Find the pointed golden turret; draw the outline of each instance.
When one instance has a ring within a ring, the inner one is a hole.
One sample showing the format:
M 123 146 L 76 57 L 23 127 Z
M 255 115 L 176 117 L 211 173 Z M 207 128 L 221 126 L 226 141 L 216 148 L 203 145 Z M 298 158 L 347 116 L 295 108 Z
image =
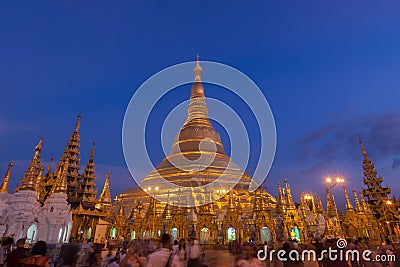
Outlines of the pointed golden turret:
M 8 188 L 9 180 L 13 166 L 14 166 L 14 162 L 13 160 L 8 164 L 8 168 L 4 177 L 2 183 L 0 187 L 0 193 L 8 193 Z
M 125 214 L 124 207 L 121 202 L 119 209 L 119 210 L 115 220 L 116 224 L 121 225 L 125 225 L 126 223 L 126 219 Z
M 283 188 L 282 190 L 281 185 L 279 181 L 278 184 L 278 197 L 276 205 L 276 212 L 279 214 L 284 214 L 285 210 L 285 206 L 283 192 Z
M 67 176 L 68 166 L 67 162 L 64 162 L 60 175 L 57 179 L 59 182 L 57 185 L 57 186 L 54 191 L 54 193 L 63 193 L 67 194 L 68 193 L 67 188 Z
M 195 81 L 201 81 L 202 68 L 201 67 L 199 61 L 199 57 L 197 54 L 196 61 L 196 65 L 194 69 L 195 77 Z
M 359 192 L 361 204 L 364 211 L 365 212 L 369 214 L 370 213 L 371 213 L 370 207 L 369 205 L 366 201 L 364 195 L 362 191 Z
M 356 205 L 356 211 L 358 212 L 362 212 L 363 210 L 361 205 L 360 204 L 357 194 L 356 190 L 353 190 L 353 193 Z
M 77 121 L 75 127 L 74 132 L 79 132 L 80 126 L 81 117 L 81 113 L 79 113 L 77 119 Z
M 318 214 L 322 214 L 324 213 L 323 204 L 321 198 L 318 196 L 316 196 L 315 209 L 316 213 Z
M 106 175 L 106 180 L 104 184 L 103 189 L 99 197 L 99 201 L 102 203 L 105 203 L 110 204 L 111 202 L 110 184 L 110 172 L 109 169 Z
M 59 169 L 58 169 L 55 182 L 52 187 L 49 196 L 50 196 L 54 193 L 63 193 L 67 194 L 67 182 L 68 160 L 66 160 L 68 159 L 64 160 L 63 164 L 59 166 Z
M 52 172 L 52 170 L 53 158 L 50 158 L 50 159 L 46 173 L 47 178 Z
M 25 171 L 24 176 L 21 180 L 19 185 L 21 186 L 17 187 L 16 191 L 25 190 L 30 190 L 35 191 L 36 189 L 37 178 L 40 172 L 41 166 L 41 161 L 40 156 L 42 149 L 42 147 L 44 136 L 42 135 L 37 146 L 36 145 L 34 155 L 28 167 L 27 171 Z
M 228 205 L 228 209 L 232 211 L 235 210 L 236 207 L 235 206 L 234 195 L 233 190 L 230 190 L 229 195 Z
M 350 211 L 354 211 L 354 209 L 352 203 L 350 201 L 349 196 L 347 192 L 347 190 L 345 186 L 343 186 L 344 193 L 346 201 L 346 212 Z
M 40 168 L 39 172 L 36 179 L 36 187 L 35 189 L 37 194 L 38 200 L 39 201 L 40 199 L 41 189 L 43 185 L 43 175 L 44 165 L 41 165 Z
M 291 209 L 295 209 L 295 206 L 291 192 L 291 190 L 288 182 L 285 177 L 284 181 L 285 185 L 285 191 L 286 203 L 287 207 Z

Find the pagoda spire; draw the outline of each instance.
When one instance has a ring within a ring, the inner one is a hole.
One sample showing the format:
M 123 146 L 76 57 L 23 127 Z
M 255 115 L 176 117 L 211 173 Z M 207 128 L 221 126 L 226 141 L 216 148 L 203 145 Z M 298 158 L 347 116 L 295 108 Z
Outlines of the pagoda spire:
M 82 182 L 81 186 L 83 190 L 83 197 L 87 199 L 88 200 L 93 200 L 96 198 L 96 194 L 95 185 L 96 187 L 95 181 L 96 177 L 95 175 L 95 171 L 94 154 L 95 142 L 93 142 L 90 157 L 87 164 L 86 169 L 85 167 L 84 173 L 82 177 Z
M 102 203 L 106 203 L 110 204 L 111 202 L 110 184 L 110 171 L 109 169 L 106 175 L 106 180 L 104 184 L 103 189 L 99 197 L 99 201 Z
M 229 195 L 228 205 L 228 209 L 232 211 L 233 210 L 235 210 L 236 206 L 235 208 L 235 204 L 233 190 L 230 190 Z
M 278 184 L 278 192 L 277 207 L 276 207 L 278 215 L 279 214 L 284 214 L 285 211 L 284 206 L 285 206 L 283 192 L 283 188 L 282 190 L 281 185 L 279 181 Z
M 370 207 L 368 203 L 365 200 L 365 199 L 364 195 L 362 191 L 359 192 L 360 196 L 360 199 L 362 207 L 364 211 L 364 212 L 369 213 L 371 213 Z
M 371 212 L 378 218 L 383 219 L 386 215 L 385 206 L 383 203 L 388 197 L 392 190 L 388 187 L 382 187 L 382 183 L 383 181 L 382 177 L 378 176 L 374 165 L 368 157 L 363 143 L 360 137 L 359 140 L 363 156 L 363 173 L 364 175 L 363 180 L 364 184 L 367 188 L 363 190 L 363 195 L 368 198 L 368 203 L 370 206 Z
M 1 184 L 0 189 L 0 193 L 8 193 L 8 188 L 9 180 L 13 166 L 14 166 L 14 162 L 15 161 L 11 160 L 8 165 L 8 168 Z
M 333 217 L 335 216 L 332 200 L 332 198 L 328 187 L 326 187 L 326 196 L 327 202 L 326 207 L 326 211 L 329 217 Z
M 92 146 L 89 160 L 84 171 L 84 176 L 87 178 L 95 178 L 95 170 L 94 155 L 95 141 L 92 144 Z
M 291 190 L 288 182 L 285 177 L 284 181 L 285 185 L 285 190 L 286 204 L 290 209 L 295 208 L 295 206 L 291 192 Z
M 353 190 L 353 193 L 356 205 L 356 210 L 357 212 L 361 212 L 363 211 L 362 206 L 361 206 L 357 195 L 357 191 L 355 190 Z
M 353 211 L 354 211 L 354 209 L 352 203 L 350 201 L 349 196 L 347 192 L 346 186 L 343 186 L 344 193 L 346 202 L 346 212 Z
M 46 173 L 47 178 L 51 173 L 52 171 L 53 158 L 50 158 L 50 159 Z
M 318 214 L 322 214 L 324 213 L 323 204 L 321 198 L 318 196 L 316 196 L 315 209 L 316 213 Z
M 201 77 L 202 69 L 197 58 L 195 69 L 194 67 L 195 78 L 192 87 L 191 94 L 188 112 L 188 116 L 185 124 L 193 120 L 205 120 L 201 122 L 211 125 L 208 116 L 208 110 L 206 104 L 206 99 L 204 93 L 204 89 L 203 85 L 201 81 Z
M 36 186 L 37 178 L 40 173 L 41 165 L 41 160 L 40 156 L 42 149 L 43 142 L 44 136 L 42 135 L 37 146 L 35 148 L 34 154 L 33 158 L 32 158 L 27 170 L 24 172 L 24 176 L 21 180 L 20 182 L 20 186 L 17 187 L 16 191 L 25 190 L 30 190 L 34 191 L 36 190 Z
M 80 113 L 77 118 L 77 121 L 73 132 L 72 132 L 64 150 L 64 153 L 60 160 L 60 165 L 67 157 L 68 161 L 68 180 L 73 184 L 77 183 L 78 177 L 78 172 L 81 168 L 80 163 L 80 136 L 79 131 L 80 127 L 81 115 Z M 74 187 L 77 185 L 73 185 Z
M 200 65 L 199 56 L 197 53 L 196 60 L 196 65 L 194 69 L 195 79 L 195 81 L 201 81 L 202 67 Z
M 119 225 L 125 225 L 126 223 L 126 218 L 123 204 L 121 203 L 119 207 L 118 213 L 116 217 L 116 224 Z
M 56 178 L 54 183 L 49 194 L 50 197 L 53 193 L 63 193 L 67 194 L 68 193 L 67 188 L 67 177 L 68 165 L 68 161 L 66 158 L 64 161 L 59 167 L 57 171 Z
M 74 132 L 79 132 L 80 127 L 81 113 L 79 113 L 77 119 L 77 121 L 75 127 Z
M 41 188 L 42 190 L 43 182 L 44 182 L 43 179 L 43 175 L 44 165 L 41 165 L 40 168 L 39 172 L 36 179 L 36 185 L 35 189 L 37 194 L 38 200 L 40 200 Z

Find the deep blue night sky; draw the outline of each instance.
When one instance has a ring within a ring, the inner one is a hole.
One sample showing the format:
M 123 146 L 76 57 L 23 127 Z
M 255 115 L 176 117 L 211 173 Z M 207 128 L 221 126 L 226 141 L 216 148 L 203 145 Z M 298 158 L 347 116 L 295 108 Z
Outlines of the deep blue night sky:
M 242 71 L 255 81 L 263 91 L 273 110 L 277 126 L 278 146 L 275 162 L 267 179 L 268 190 L 276 196 L 276 182 L 287 176 L 297 199 L 300 191 L 323 193 L 323 176 L 339 174 L 345 176 L 349 188 L 361 189 L 362 159 L 357 134 L 362 136 L 369 155 L 387 184 L 391 185 L 393 193 L 399 196 L 400 154 L 400 3 L 396 1 L 335 1 L 331 3 L 311 1 L 203 1 L 199 2 L 171 1 L 157 3 L 153 1 L 58 1 L 9 1 L 0 3 L 0 83 L 1 93 L 0 116 L 0 176 L 4 173 L 9 160 L 14 159 L 16 163 L 9 189 L 12 190 L 21 178 L 41 134 L 45 135 L 43 157 L 46 164 L 51 156 L 58 160 L 73 129 L 77 114 L 82 111 L 81 138 L 81 157 L 84 168 L 88 158 L 92 141 L 96 140 L 96 165 L 99 191 L 104 181 L 107 166 L 111 166 L 113 196 L 133 184 L 124 162 L 121 144 L 121 130 L 124 113 L 131 97 L 140 84 L 159 70 L 177 63 L 194 60 L 196 53 L 200 53 L 201 59 L 225 63 Z M 181 99 L 189 98 L 189 88 L 186 95 Z

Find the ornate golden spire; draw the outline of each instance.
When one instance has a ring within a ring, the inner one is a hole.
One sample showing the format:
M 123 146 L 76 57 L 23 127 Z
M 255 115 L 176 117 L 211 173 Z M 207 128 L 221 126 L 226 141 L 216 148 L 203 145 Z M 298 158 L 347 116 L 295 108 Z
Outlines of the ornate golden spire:
M 79 113 L 77 119 L 77 120 L 74 131 L 77 132 L 79 131 L 80 127 L 81 113 Z
M 34 155 L 28 167 L 28 170 L 24 172 L 24 177 L 21 179 L 19 188 L 18 186 L 16 190 L 16 191 L 25 190 L 29 190 L 36 191 L 36 186 L 37 178 L 40 172 L 41 166 L 41 161 L 40 156 L 42 149 L 43 139 L 44 139 L 43 135 L 42 135 L 37 146 L 36 145 Z
M 364 211 L 364 212 L 368 213 L 372 213 L 371 212 L 369 205 L 365 200 L 364 195 L 362 191 L 359 192 L 360 196 L 361 204 Z
M 356 211 L 358 212 L 362 212 L 363 210 L 360 204 L 357 194 L 356 190 L 353 190 L 353 193 L 356 205 Z
M 96 196 L 97 192 L 95 189 L 96 184 L 95 181 L 96 178 L 95 173 L 94 153 L 95 143 L 96 145 L 95 140 L 92 144 L 92 147 L 90 157 L 86 167 L 83 174 L 82 179 L 83 193 L 83 197 L 87 199 L 88 200 L 95 201 Z
M 109 169 L 106 175 L 106 180 L 104 184 L 103 189 L 100 195 L 99 200 L 102 203 L 111 203 L 110 184 L 109 186 L 110 180 L 110 172 Z
M 318 196 L 316 196 L 315 206 L 315 210 L 317 214 L 322 214 L 324 213 L 323 204 L 321 198 Z
M 49 196 L 53 194 L 54 193 L 63 193 L 67 194 L 68 193 L 67 188 L 67 181 L 68 161 L 66 158 L 63 163 L 59 167 L 58 171 L 57 172 L 56 180 L 51 189 Z
M 11 171 L 14 165 L 14 161 L 13 160 L 8 164 L 8 168 L 5 175 L 1 185 L 0 188 L 0 193 L 8 193 L 8 188 L 9 180 L 11 173 Z
M 51 174 L 52 170 L 52 168 L 53 158 L 50 158 L 50 159 L 46 173 L 46 176 L 49 176 Z
M 279 214 L 283 214 L 285 212 L 284 205 L 285 207 L 283 192 L 283 188 L 282 190 L 281 185 L 279 181 L 278 184 L 278 192 L 277 207 L 276 207 L 278 215 Z
M 119 207 L 119 209 L 118 213 L 116 217 L 116 224 L 120 225 L 124 225 L 126 224 L 126 220 L 123 204 L 121 203 Z
M 37 176 L 36 181 L 36 189 L 35 189 L 37 194 L 38 200 L 40 200 L 41 188 L 42 188 L 43 180 L 43 175 L 44 165 L 41 165 L 40 168 L 40 170 Z
M 286 179 L 285 177 L 284 181 L 286 190 L 285 194 L 286 198 L 286 204 L 290 209 L 295 208 L 295 206 L 291 192 L 291 190 L 289 184 Z
M 201 68 L 199 60 L 199 55 L 197 55 L 196 60 L 196 65 L 194 69 L 195 79 L 195 81 L 201 81 L 202 68 Z
M 233 190 L 230 190 L 229 195 L 228 205 L 228 209 L 232 211 L 233 210 L 235 210 L 236 206 L 235 208 L 235 204 Z
M 345 186 L 343 186 L 344 193 L 346 201 L 346 212 L 350 211 L 354 211 L 353 205 L 351 203 L 348 195 L 347 190 Z
M 359 136 L 359 143 L 361 147 L 362 151 L 363 154 L 365 159 L 368 159 L 365 147 L 364 148 L 363 142 L 360 136 L 361 135 L 357 135 Z

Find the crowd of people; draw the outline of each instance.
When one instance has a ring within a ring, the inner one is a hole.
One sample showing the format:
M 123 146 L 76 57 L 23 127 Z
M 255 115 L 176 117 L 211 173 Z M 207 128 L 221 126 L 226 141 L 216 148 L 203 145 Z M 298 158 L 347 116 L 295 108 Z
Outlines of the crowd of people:
M 56 260 L 52 259 L 47 256 L 47 244 L 43 241 L 38 241 L 31 249 L 24 239 L 18 239 L 13 250 L 14 240 L 11 238 L 7 238 L 2 241 L 2 245 L 0 249 L 0 267 L 41 267 L 59 266 L 76 267 L 80 266 L 99 267 L 201 267 L 206 266 L 204 263 L 204 252 L 198 241 L 192 238 L 188 240 L 172 241 L 171 236 L 167 234 L 162 234 L 159 246 L 155 241 L 149 240 L 134 240 L 130 242 L 123 242 L 119 248 L 115 249 L 111 246 L 107 246 L 108 252 L 104 255 L 104 246 L 101 244 L 93 244 L 90 239 L 84 243 L 79 243 L 73 240 L 69 243 L 62 246 Z
M 123 242 L 116 247 L 108 246 L 104 252 L 104 244 L 94 244 L 89 240 L 83 243 L 79 243 L 73 240 L 60 248 L 57 259 L 50 258 L 48 254 L 48 245 L 43 241 L 38 241 L 31 249 L 24 238 L 20 239 L 14 244 L 13 238 L 5 238 L 2 242 L 0 249 L 0 267 L 44 267 L 57 266 L 78 267 L 82 266 L 97 267 L 206 267 L 205 253 L 202 247 L 195 238 L 175 240 L 168 234 L 163 234 L 159 242 L 152 240 L 135 240 Z M 327 267 L 400 267 L 400 243 L 395 243 L 388 240 L 378 246 L 372 244 L 366 239 L 347 239 L 345 247 L 338 247 L 337 239 L 315 239 L 308 243 L 302 243 L 291 241 L 283 243 L 266 243 L 262 246 L 257 246 L 255 242 L 250 241 L 243 244 L 237 243 L 234 248 L 230 247 L 228 257 L 232 258 L 231 265 L 238 267 L 293 267 L 304 266 Z M 367 250 L 372 251 L 369 255 L 370 261 L 366 261 L 362 258 L 330 258 L 325 251 L 333 249 L 346 255 L 346 251 L 357 251 L 360 256 Z M 316 252 L 314 259 L 294 258 L 287 257 L 289 254 L 302 256 L 304 251 L 312 251 Z M 263 255 L 263 253 L 275 251 L 274 254 Z M 285 252 L 279 256 L 278 251 Z M 287 260 L 282 260 L 282 255 Z

